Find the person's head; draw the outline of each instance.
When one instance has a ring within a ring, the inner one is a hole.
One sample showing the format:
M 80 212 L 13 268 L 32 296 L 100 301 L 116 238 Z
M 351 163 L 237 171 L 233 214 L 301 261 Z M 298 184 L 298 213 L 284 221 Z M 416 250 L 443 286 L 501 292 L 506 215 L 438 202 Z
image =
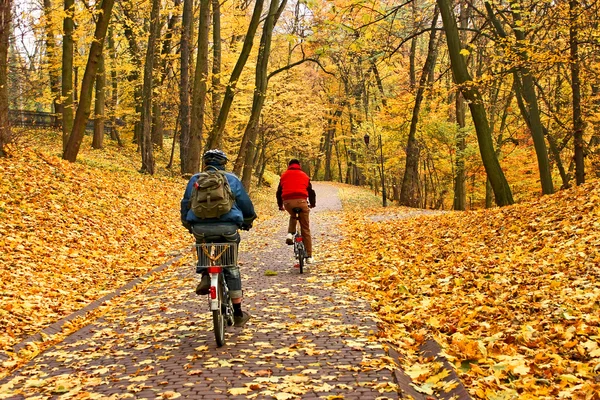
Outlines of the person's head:
M 293 166 L 291 165 L 295 164 L 299 166 L 300 166 L 300 161 L 297 159 L 291 159 L 288 164 L 288 166 Z
M 227 156 L 222 150 L 216 149 L 212 149 L 205 152 L 203 156 L 204 165 L 208 166 L 219 167 L 224 167 L 228 160 Z

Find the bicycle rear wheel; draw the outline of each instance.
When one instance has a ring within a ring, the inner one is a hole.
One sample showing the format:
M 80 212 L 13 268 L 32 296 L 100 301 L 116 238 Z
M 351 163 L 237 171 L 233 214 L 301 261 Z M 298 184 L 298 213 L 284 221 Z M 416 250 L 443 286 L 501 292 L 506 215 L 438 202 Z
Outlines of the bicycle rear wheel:
M 217 294 L 219 302 L 219 307 L 215 310 L 212 311 L 213 315 L 213 321 L 214 331 L 217 347 L 222 347 L 225 343 L 225 339 L 224 335 L 225 329 L 225 320 L 223 310 L 223 292 L 224 288 L 223 281 L 223 276 L 221 273 L 219 276 L 217 291 Z
M 299 269 L 300 274 L 303 274 L 304 265 L 305 257 L 305 248 L 303 244 L 301 244 L 298 249 L 298 253 Z

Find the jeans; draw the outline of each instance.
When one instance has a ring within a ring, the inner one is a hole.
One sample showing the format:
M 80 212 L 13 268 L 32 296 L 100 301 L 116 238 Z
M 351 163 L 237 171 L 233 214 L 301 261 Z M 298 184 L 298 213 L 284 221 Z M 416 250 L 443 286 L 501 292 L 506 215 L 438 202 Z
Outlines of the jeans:
M 204 243 L 234 243 L 236 252 L 240 241 L 240 237 L 237 225 L 231 224 L 195 224 L 191 227 L 197 244 Z M 239 267 L 236 265 L 232 267 L 223 268 L 223 274 L 229 290 L 229 294 L 232 299 L 237 299 L 242 297 L 242 285 Z M 203 273 L 207 270 L 205 266 L 197 265 L 196 270 L 197 273 Z M 199 265 L 200 263 L 201 255 L 198 254 Z

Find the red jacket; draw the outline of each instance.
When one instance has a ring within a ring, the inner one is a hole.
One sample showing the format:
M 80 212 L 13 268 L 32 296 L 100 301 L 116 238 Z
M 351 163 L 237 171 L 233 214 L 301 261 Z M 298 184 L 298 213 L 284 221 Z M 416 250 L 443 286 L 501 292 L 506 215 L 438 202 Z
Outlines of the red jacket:
M 277 191 L 277 196 L 278 206 L 282 208 L 283 201 L 295 199 L 309 199 L 310 205 L 314 207 L 316 204 L 316 196 L 309 178 L 307 174 L 302 171 L 300 165 L 296 164 L 292 164 L 281 176 L 279 185 Z

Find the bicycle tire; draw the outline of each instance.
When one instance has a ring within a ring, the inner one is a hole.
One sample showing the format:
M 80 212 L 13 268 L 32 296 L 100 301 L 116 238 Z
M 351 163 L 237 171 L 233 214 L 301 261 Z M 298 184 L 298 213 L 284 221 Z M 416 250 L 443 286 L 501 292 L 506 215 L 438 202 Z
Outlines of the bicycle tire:
M 305 249 L 303 244 L 299 246 L 298 252 L 299 270 L 300 274 L 303 274 L 305 257 Z
M 218 282 L 217 293 L 219 304 L 218 310 L 212 310 L 213 316 L 213 321 L 214 331 L 217 347 L 222 347 L 225 343 L 225 321 L 224 317 L 222 303 L 223 305 L 223 277 L 221 273 Z

